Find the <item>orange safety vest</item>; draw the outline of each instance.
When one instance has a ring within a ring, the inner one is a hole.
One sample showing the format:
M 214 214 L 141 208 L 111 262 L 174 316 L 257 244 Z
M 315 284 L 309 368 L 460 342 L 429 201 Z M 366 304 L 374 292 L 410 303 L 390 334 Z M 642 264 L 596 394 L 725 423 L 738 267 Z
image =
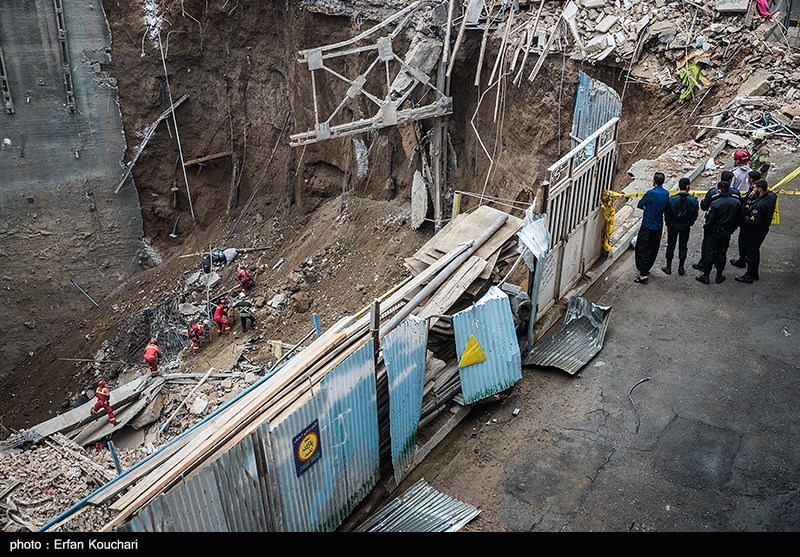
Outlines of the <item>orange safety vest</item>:
M 102 402 L 107 402 L 110 398 L 110 390 L 106 387 L 98 387 L 96 390 L 96 397 Z

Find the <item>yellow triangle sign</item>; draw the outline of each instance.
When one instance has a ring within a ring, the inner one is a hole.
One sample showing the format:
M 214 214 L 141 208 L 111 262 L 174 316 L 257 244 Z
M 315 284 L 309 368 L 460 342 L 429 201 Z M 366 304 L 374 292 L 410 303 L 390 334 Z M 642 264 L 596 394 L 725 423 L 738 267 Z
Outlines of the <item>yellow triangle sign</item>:
M 459 367 L 465 367 L 486 361 L 486 357 L 483 351 L 474 335 L 471 335 L 463 352 L 459 363 Z

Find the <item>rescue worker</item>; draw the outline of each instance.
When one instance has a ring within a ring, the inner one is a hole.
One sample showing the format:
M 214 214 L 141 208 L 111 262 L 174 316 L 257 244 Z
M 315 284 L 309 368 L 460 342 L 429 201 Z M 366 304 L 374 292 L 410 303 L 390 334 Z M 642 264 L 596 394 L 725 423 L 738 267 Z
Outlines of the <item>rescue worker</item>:
M 93 415 L 97 414 L 101 408 L 105 409 L 107 415 L 111 424 L 116 425 L 118 423 L 114 415 L 110 402 L 110 398 L 111 394 L 106 382 L 102 379 L 98 381 L 95 393 L 97 400 L 90 412 Z
M 206 335 L 209 322 L 206 320 L 202 321 L 196 321 L 191 324 L 188 330 L 188 336 L 192 343 L 192 348 L 193 354 L 197 354 L 199 350 L 200 341 Z
M 677 242 L 679 261 L 678 272 L 681 276 L 685 275 L 685 262 L 688 251 L 688 240 L 691 227 L 695 222 L 699 213 L 699 206 L 697 198 L 689 193 L 690 182 L 689 178 L 680 178 L 679 183 L 679 191 L 677 195 L 671 196 L 665 210 L 664 217 L 667 229 L 666 265 L 660 269 L 668 276 L 672 271 L 672 262 Z
M 156 338 L 151 338 L 144 351 L 144 360 L 149 365 L 152 377 L 157 377 L 157 368 L 161 354 L 161 350 L 157 343 Z
M 762 129 L 758 129 L 752 134 L 753 146 L 751 160 L 751 164 L 752 168 L 761 174 L 761 179 L 766 179 L 769 170 L 771 165 L 769 149 L 766 140 L 766 130 Z
M 716 186 L 714 186 L 707 190 L 705 197 L 700 202 L 700 209 L 705 212 L 709 209 L 711 202 L 715 199 L 719 197 L 719 192 Z M 697 263 L 692 264 L 692 269 L 701 270 L 700 264 L 708 248 L 707 242 L 710 240 L 710 236 L 704 234 L 701 245 L 701 253 L 700 258 Z M 721 172 L 720 181 L 731 182 L 734 176 L 732 171 L 725 170 Z M 740 193 L 738 190 L 730 189 L 729 190 L 730 195 L 740 200 Z
M 750 284 L 759 279 L 760 247 L 769 231 L 776 205 L 777 195 L 773 192 L 768 191 L 768 182 L 762 179 L 755 182 L 755 194 L 747 207 L 742 221 L 740 234 L 745 250 L 746 263 L 747 269 L 744 275 L 734 278 L 738 282 Z
M 254 279 L 244 265 L 240 263 L 237 269 L 237 276 L 242 292 L 246 295 L 250 289 L 251 289 L 255 286 Z
M 703 273 L 695 279 L 704 284 L 710 284 L 709 274 L 713 266 L 717 269 L 715 282 L 719 284 L 725 280 L 723 273 L 726 262 L 726 255 L 732 233 L 739 226 L 741 215 L 741 204 L 738 199 L 730 195 L 730 184 L 722 180 L 717 186 L 719 196 L 711 204 L 705 218 L 704 231 L 704 242 L 707 246 L 707 250 L 698 266 Z
M 749 172 L 753 169 L 749 166 L 750 159 L 750 155 L 745 149 L 735 149 L 733 156 L 734 162 L 733 177 L 730 183 L 730 188 L 737 190 L 741 193 L 747 191 L 748 187 L 747 177 Z
M 213 319 L 217 326 L 218 335 L 222 336 L 223 330 L 226 335 L 230 335 L 231 328 L 228 319 L 227 319 L 229 315 L 227 310 L 228 304 L 227 300 L 224 298 L 219 301 L 214 312 Z
M 250 323 L 251 329 L 256 329 L 255 320 L 255 316 L 252 309 L 252 305 L 244 296 L 244 294 L 240 294 L 240 299 L 234 306 L 238 311 L 241 322 L 243 332 L 247 332 L 248 328 L 248 320 Z

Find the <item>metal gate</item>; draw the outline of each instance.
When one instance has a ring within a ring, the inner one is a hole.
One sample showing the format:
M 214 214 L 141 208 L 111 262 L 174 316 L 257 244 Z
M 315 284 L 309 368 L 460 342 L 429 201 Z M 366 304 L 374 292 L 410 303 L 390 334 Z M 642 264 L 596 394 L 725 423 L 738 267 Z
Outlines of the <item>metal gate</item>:
M 547 170 L 546 180 L 548 184 L 544 208 L 549 217 L 550 247 L 539 292 L 537 317 L 542 314 L 573 287 L 583 275 L 602 255 L 602 235 L 605 223 L 600 205 L 602 190 L 612 188 L 616 167 L 616 142 L 619 118 L 615 117 L 593 133 Z

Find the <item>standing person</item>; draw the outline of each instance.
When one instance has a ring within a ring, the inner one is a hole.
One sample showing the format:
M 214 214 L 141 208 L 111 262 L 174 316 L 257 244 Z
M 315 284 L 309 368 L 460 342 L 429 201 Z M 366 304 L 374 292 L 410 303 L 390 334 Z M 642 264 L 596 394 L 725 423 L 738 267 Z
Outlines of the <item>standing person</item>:
M 747 177 L 749 172 L 752 170 L 749 165 L 750 159 L 750 155 L 745 149 L 735 149 L 733 156 L 734 162 L 733 177 L 730 183 L 730 187 L 741 192 L 745 192 L 748 187 Z
M 716 186 L 712 186 L 706 193 L 702 200 L 700 202 L 700 209 L 705 212 L 709 209 L 711 202 L 715 199 L 719 197 L 719 192 Z M 707 243 L 710 239 L 710 236 L 704 234 L 701 244 L 701 253 L 700 258 L 697 263 L 692 264 L 692 269 L 701 270 L 700 263 L 708 249 Z M 733 171 L 725 170 L 721 172 L 720 181 L 731 183 L 733 176 Z M 729 189 L 730 195 L 736 198 L 740 198 L 739 190 Z
M 255 286 L 254 280 L 252 276 L 244 265 L 240 263 L 237 269 L 237 277 L 239 281 L 240 287 L 245 295 L 248 294 L 248 291 Z
M 102 379 L 98 381 L 95 393 L 97 400 L 90 412 L 93 415 L 97 414 L 101 408 L 105 409 L 107 415 L 111 424 L 116 425 L 118 423 L 114 415 L 110 402 L 110 398 L 111 394 L 106 382 Z
M 752 168 L 761 174 L 761 179 L 766 179 L 771 165 L 769 148 L 766 141 L 766 130 L 762 129 L 758 129 L 752 134 L 753 144 L 751 163 Z
M 240 319 L 243 333 L 248 331 L 248 320 L 253 331 L 256 328 L 255 321 L 255 316 L 253 311 L 251 302 L 246 299 L 243 294 L 240 294 L 241 299 L 233 306 L 237 308 Z
M 679 193 L 670 197 L 665 209 L 664 218 L 667 228 L 666 265 L 660 269 L 668 276 L 672 271 L 672 264 L 676 243 L 678 243 L 678 254 L 679 258 L 678 275 L 685 275 L 685 263 L 688 251 L 688 241 L 691 228 L 697 219 L 699 212 L 699 206 L 698 199 L 689 193 L 690 180 L 684 177 L 679 180 Z
M 700 209 L 705 212 L 709 209 L 711 202 L 720 195 L 716 186 L 712 186 L 706 193 L 702 200 L 700 202 Z M 731 183 L 734 177 L 733 171 L 725 170 L 720 174 L 720 181 Z M 730 195 L 739 198 L 741 193 L 737 190 L 731 189 L 729 191 Z
M 157 377 L 157 368 L 161 354 L 161 350 L 157 343 L 156 338 L 151 338 L 150 341 L 145 348 L 143 357 L 146 363 L 149 365 L 152 377 Z
M 751 202 L 756 195 L 754 183 L 761 179 L 760 171 L 752 170 L 748 174 L 749 189 L 746 194 L 742 195 L 740 201 L 742 205 L 742 220 Z M 737 241 L 738 257 L 730 260 L 730 264 L 736 267 L 742 268 L 746 268 L 746 249 L 744 245 L 743 228 L 740 222 L 740 229 Z
M 650 270 L 655 262 L 659 250 L 663 227 L 664 212 L 669 200 L 669 193 L 663 186 L 666 176 L 661 172 L 655 172 L 653 179 L 653 186 L 638 202 L 637 207 L 644 210 L 641 226 L 637 236 L 635 247 L 635 262 L 639 274 L 633 281 L 645 285 L 649 280 Z
M 226 299 L 224 298 L 219 301 L 214 312 L 213 319 L 217 326 L 218 337 L 222 335 L 223 331 L 226 335 L 230 335 L 231 328 L 227 318 L 229 315 L 227 309 L 228 304 Z
M 702 259 L 699 266 L 703 274 L 696 277 L 698 281 L 706 284 L 710 283 L 709 275 L 712 267 L 716 267 L 716 275 L 715 282 L 719 284 L 725 280 L 725 276 L 722 274 L 726 263 L 726 254 L 729 246 L 731 234 L 739 226 L 741 214 L 741 205 L 738 199 L 729 194 L 730 186 L 728 182 L 721 181 L 717 186 L 720 195 L 712 202 L 705 218 L 704 231 L 704 242 L 707 246 L 707 250 Z
M 193 354 L 197 354 L 199 351 L 199 345 L 201 340 L 206 334 L 209 323 L 206 319 L 203 321 L 196 321 L 192 323 L 188 329 L 188 336 L 192 343 L 192 348 Z
M 751 284 L 759 279 L 760 247 L 769 231 L 776 205 L 777 195 L 773 192 L 768 191 L 768 182 L 762 179 L 755 182 L 755 195 L 747 207 L 742 222 L 740 236 L 744 243 L 747 269 L 744 275 L 734 278 L 738 282 Z

